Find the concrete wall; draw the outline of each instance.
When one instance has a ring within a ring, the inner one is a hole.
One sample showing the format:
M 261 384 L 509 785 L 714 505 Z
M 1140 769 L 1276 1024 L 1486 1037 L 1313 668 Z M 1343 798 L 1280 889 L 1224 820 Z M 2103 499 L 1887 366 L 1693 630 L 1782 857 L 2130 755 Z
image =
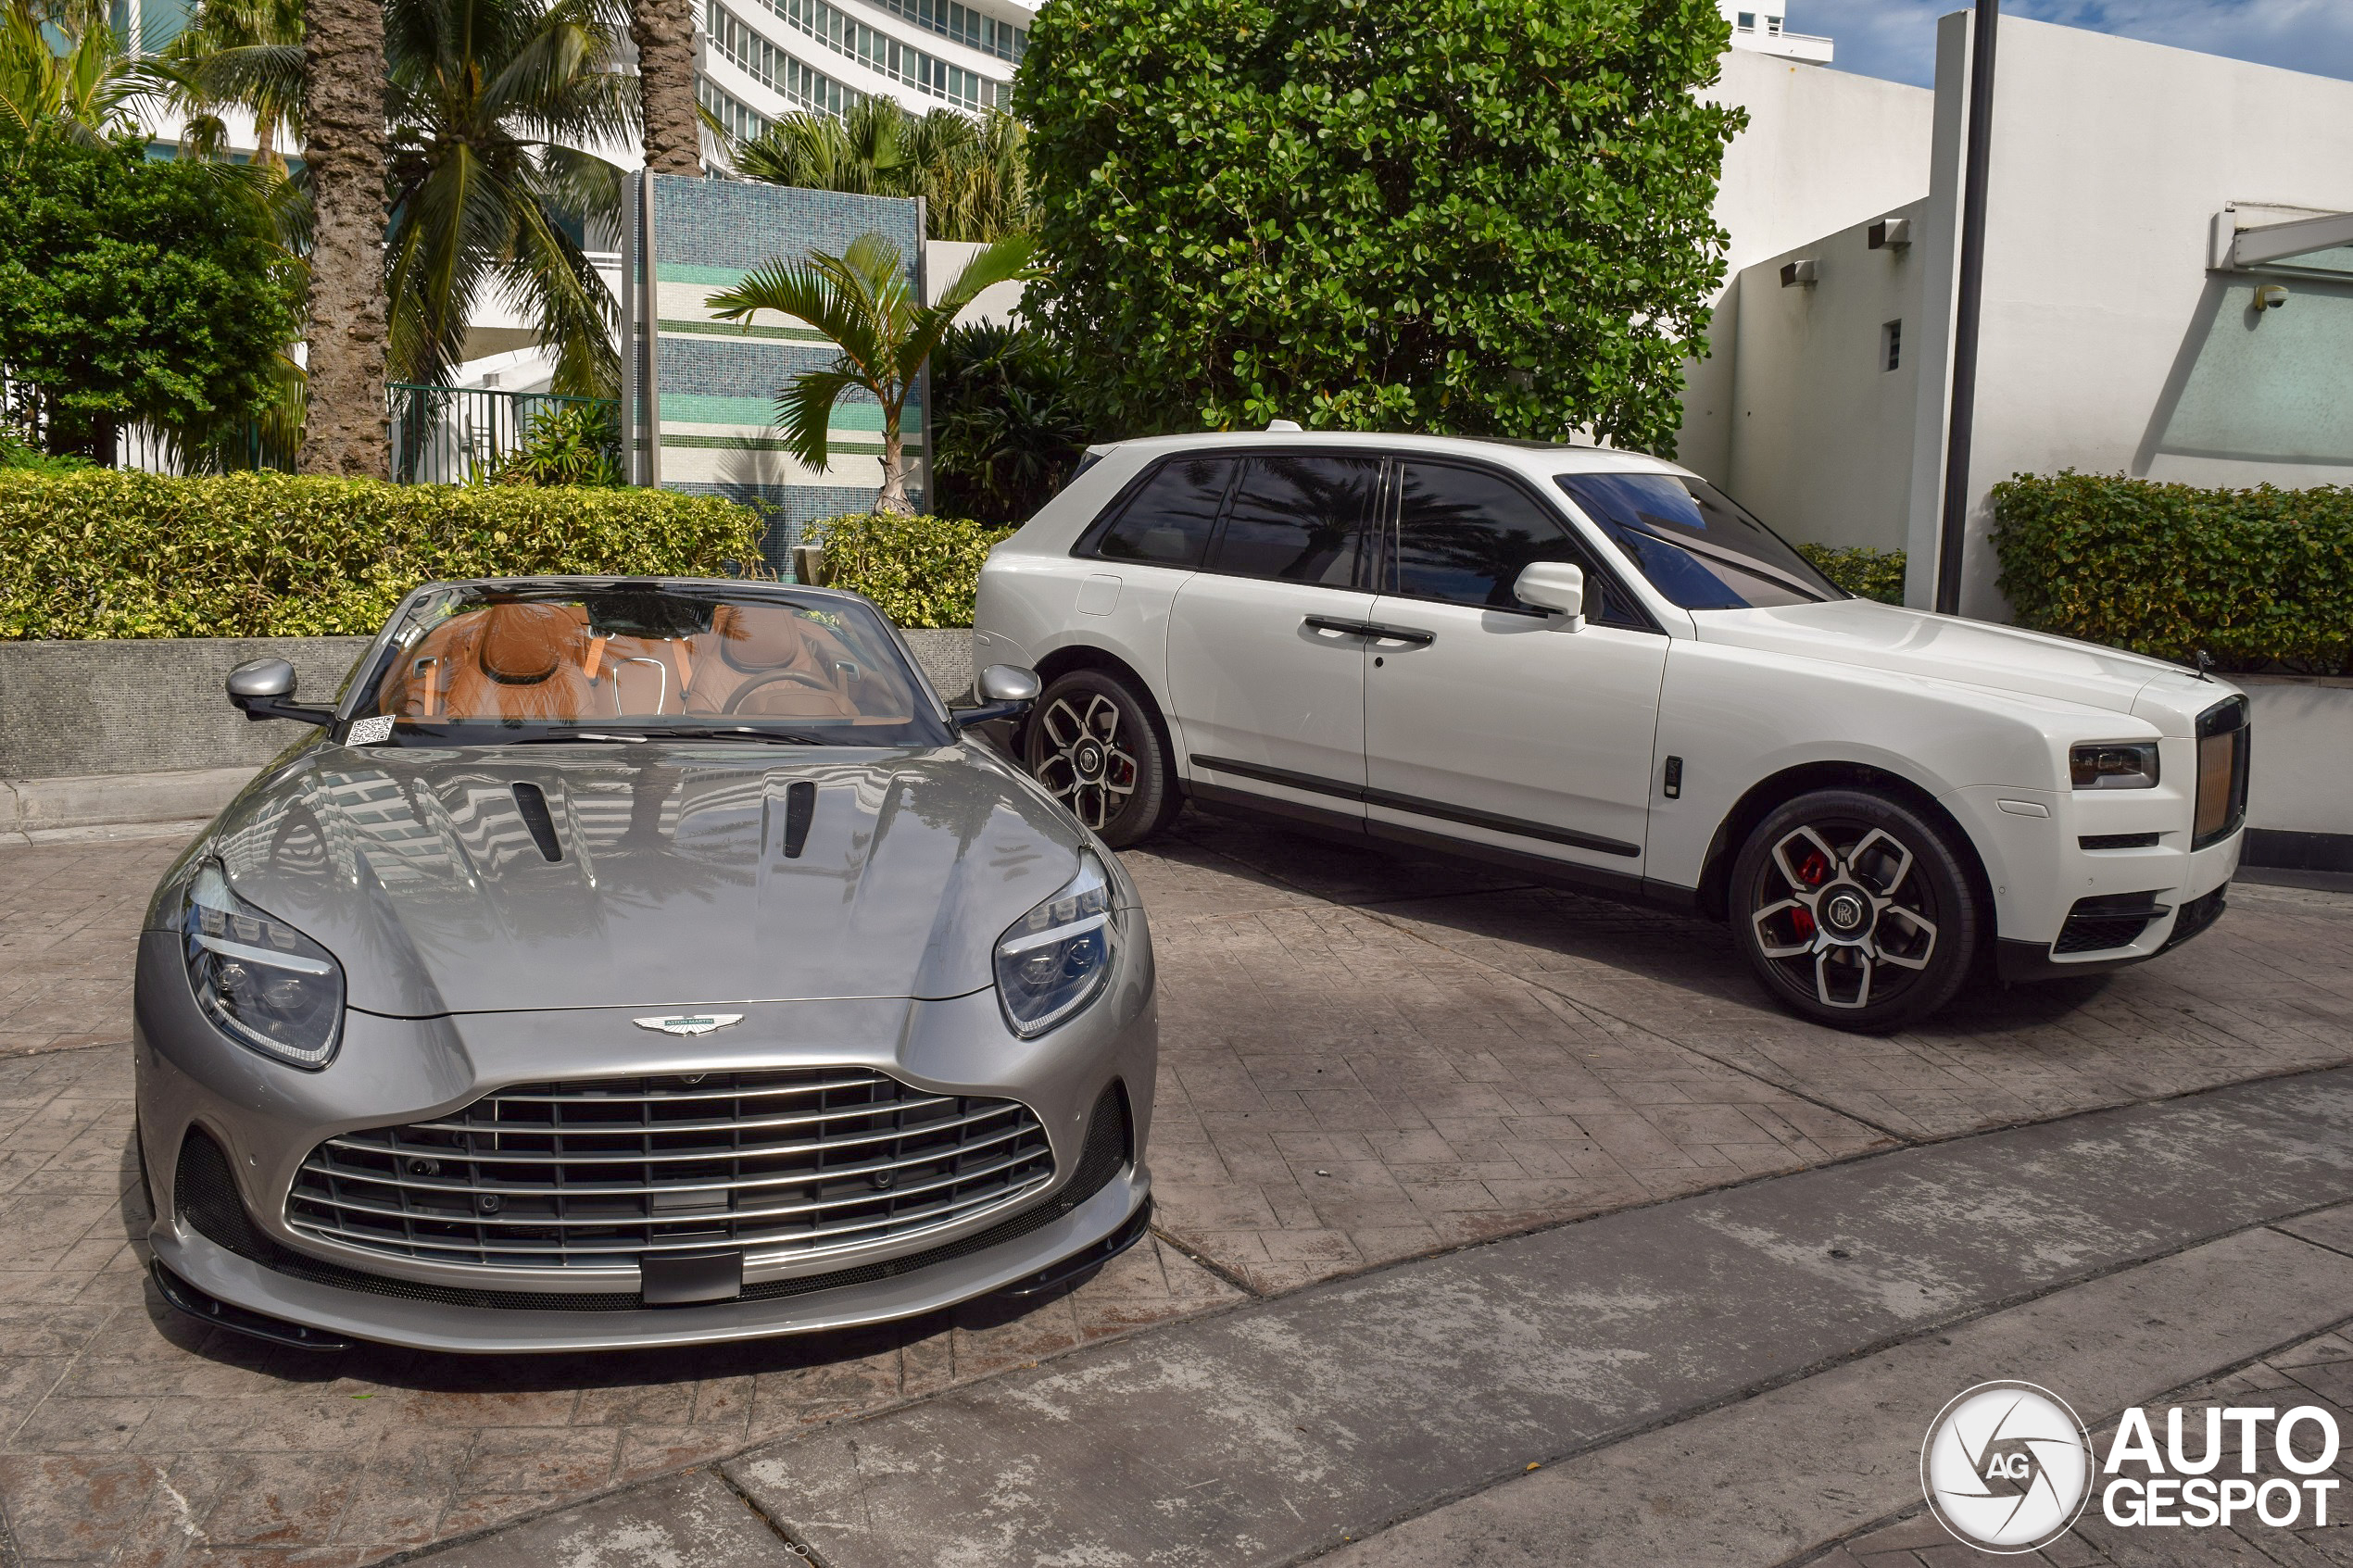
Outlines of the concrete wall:
M 2246 305 L 2255 279 L 2207 270 L 2212 218 L 2233 202 L 2353 211 L 2353 83 L 2006 16 L 2001 24 L 1991 151 L 1983 307 L 1962 609 L 1975 617 L 2006 618 L 1987 530 L 1989 486 L 2011 474 L 2071 468 L 2214 485 L 2306 485 L 2353 481 L 2353 286 L 2293 280 L 2290 305 L 2258 322 Z M 1929 218 L 1958 193 L 1966 21 L 1955 15 L 1940 24 L 1935 171 Z M 1938 534 L 1942 437 L 1916 442 L 1909 536 L 1915 562 L 1924 565 Z M 1919 431 L 1942 431 L 1946 340 L 1924 334 Z M 1910 596 L 1927 603 L 1926 572 L 1916 570 Z
M 1734 385 L 1725 487 L 1778 531 L 1797 542 L 1898 550 L 1906 541 L 1919 354 L 1911 340 L 1919 331 L 1920 267 L 1914 259 L 1918 245 L 1869 249 L 1864 223 L 1761 261 L 1739 273 Z M 1812 260 L 1818 279 L 1814 284 L 1783 285 L 1780 273 L 1785 261 Z M 1918 222 L 1925 202 L 1914 202 L 1888 213 Z M 1885 368 L 1889 323 L 1896 324 L 1895 369 Z
M 355 637 L 0 642 L 0 780 L 19 781 L 74 776 L 237 768 L 257 769 L 299 735 L 299 727 L 285 721 L 253 722 L 227 703 L 225 676 L 237 663 L 266 657 L 286 658 L 296 665 L 301 697 L 321 703 L 332 700 L 370 639 Z
M 1821 235 L 1870 220 L 1921 196 L 1928 189 L 1935 99 L 1927 90 L 1733 49 L 1721 57 L 1722 76 L 1708 96 L 1715 102 L 1747 107 L 1752 123 L 1727 149 L 1714 216 L 1730 235 L 1726 277 L 1710 335 L 1718 351 L 1689 366 L 1678 459 L 1746 499 L 1730 481 L 1734 395 L 1732 354 L 1724 351 L 1739 332 L 1738 276 L 1742 270 Z

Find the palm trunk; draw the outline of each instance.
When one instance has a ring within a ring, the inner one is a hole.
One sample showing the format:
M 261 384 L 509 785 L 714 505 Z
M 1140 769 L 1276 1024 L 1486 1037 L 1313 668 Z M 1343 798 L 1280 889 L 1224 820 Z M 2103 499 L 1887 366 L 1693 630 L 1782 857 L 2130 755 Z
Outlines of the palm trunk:
M 901 422 L 901 406 L 885 402 L 884 408 L 883 449 L 882 457 L 883 483 L 873 509 L 877 514 L 912 515 L 913 509 L 906 493 L 904 447 Z
M 694 68 L 692 7 L 676 0 L 636 0 L 632 11 L 631 38 L 637 53 L 643 123 L 643 149 L 647 169 L 656 172 L 698 177 L 703 173 Z
M 311 174 L 315 217 L 308 301 L 308 413 L 297 466 L 305 473 L 386 478 L 389 466 L 389 420 L 386 399 L 387 309 L 384 252 L 387 220 L 384 22 L 381 0 L 308 0 L 305 36 L 305 159 Z

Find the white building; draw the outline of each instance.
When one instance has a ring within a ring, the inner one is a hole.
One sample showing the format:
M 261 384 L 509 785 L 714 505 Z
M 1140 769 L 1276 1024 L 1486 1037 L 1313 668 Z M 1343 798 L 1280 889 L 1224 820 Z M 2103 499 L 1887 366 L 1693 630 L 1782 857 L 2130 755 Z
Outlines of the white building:
M 699 0 L 698 91 L 704 104 L 737 138 L 748 139 L 786 112 L 813 110 L 837 115 L 865 96 L 893 97 L 917 115 L 944 106 L 974 112 L 1007 106 L 1014 70 L 1026 48 L 1034 5 L 1025 0 Z
M 1820 65 L 1830 65 L 1833 56 L 1833 42 L 1831 38 L 1790 32 L 1785 29 L 1785 9 L 1782 0 L 1718 0 L 1720 12 L 1732 28 L 1731 45 L 1734 49 Z

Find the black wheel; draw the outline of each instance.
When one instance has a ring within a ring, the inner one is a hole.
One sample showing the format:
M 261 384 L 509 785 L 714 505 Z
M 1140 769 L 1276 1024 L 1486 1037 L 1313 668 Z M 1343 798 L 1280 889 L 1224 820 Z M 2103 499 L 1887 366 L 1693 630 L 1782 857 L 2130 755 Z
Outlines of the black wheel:
M 1952 999 L 1975 960 L 1985 918 L 1965 856 L 1949 833 L 1897 799 L 1861 790 L 1833 789 L 1800 796 L 1773 811 L 1753 831 L 1737 858 L 1730 903 L 1736 940 L 1768 990 L 1790 1010 L 1823 1024 L 1854 1031 L 1882 1031 L 1922 1018 Z
M 1087 669 L 1069 672 L 1053 681 L 1041 695 L 1025 725 L 1025 760 L 1030 771 L 1069 809 L 1113 847 L 1123 847 L 1140 841 L 1173 819 L 1181 803 L 1168 745 L 1151 699 L 1119 676 L 1104 671 Z

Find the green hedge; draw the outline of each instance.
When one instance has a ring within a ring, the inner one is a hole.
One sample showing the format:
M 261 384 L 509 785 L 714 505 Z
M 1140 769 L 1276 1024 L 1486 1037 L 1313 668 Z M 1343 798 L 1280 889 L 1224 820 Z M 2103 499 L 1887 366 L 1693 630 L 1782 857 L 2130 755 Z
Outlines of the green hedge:
M 185 479 L 98 470 L 58 476 L 0 470 L 0 640 L 372 633 L 405 593 L 422 581 L 552 572 L 726 575 L 758 560 L 759 518 L 724 500 L 656 491 L 415 485 L 262 472 Z
M 855 591 L 874 600 L 894 622 L 904 628 L 963 627 L 972 624 L 977 576 L 989 547 L 1013 533 L 967 520 L 858 512 L 812 522 L 805 531 L 808 542 L 823 545 L 825 584 Z
M 1797 551 L 1838 586 L 1857 596 L 1899 606 L 1904 602 L 1906 555 L 1903 550 L 1883 551 L 1863 546 L 1837 547 L 1808 544 L 1796 545 Z
M 2053 476 L 2018 475 L 1994 488 L 1994 543 L 2001 567 L 1999 582 L 2021 625 L 2185 662 L 2206 649 L 2224 670 L 2248 670 L 2277 663 L 2311 673 L 2353 673 L 2353 488 L 2219 490 L 2069 471 Z

